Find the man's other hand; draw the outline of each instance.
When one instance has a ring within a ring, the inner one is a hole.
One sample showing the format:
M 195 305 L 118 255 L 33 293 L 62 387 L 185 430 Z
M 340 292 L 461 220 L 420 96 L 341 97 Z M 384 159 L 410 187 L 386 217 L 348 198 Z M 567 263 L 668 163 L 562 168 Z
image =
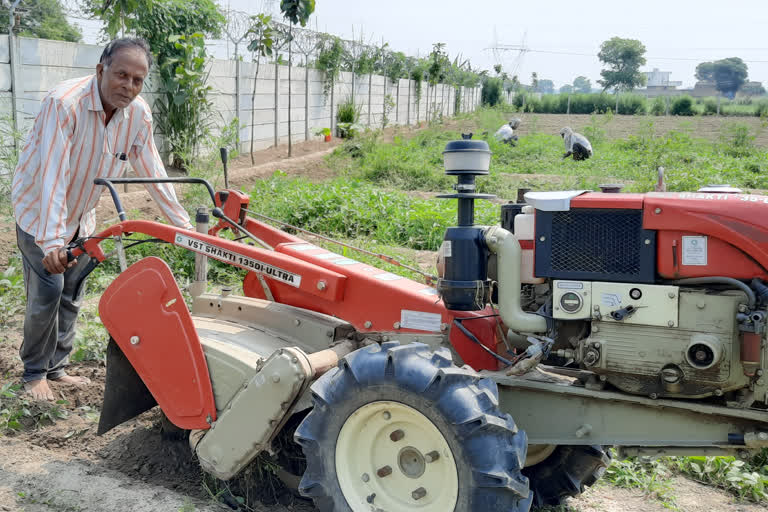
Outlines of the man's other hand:
M 43 265 L 48 272 L 52 274 L 60 274 L 64 272 L 69 268 L 73 266 L 77 263 L 76 258 L 69 262 L 67 260 L 67 249 L 61 248 L 52 251 L 45 256 L 42 261 Z

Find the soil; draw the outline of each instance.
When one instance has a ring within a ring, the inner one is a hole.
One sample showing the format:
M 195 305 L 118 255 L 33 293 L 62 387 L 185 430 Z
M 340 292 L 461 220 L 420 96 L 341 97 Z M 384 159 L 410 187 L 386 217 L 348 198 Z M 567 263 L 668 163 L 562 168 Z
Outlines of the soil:
M 155 409 L 121 425 L 102 436 L 95 435 L 107 371 L 102 363 L 90 362 L 70 365 L 69 373 L 87 376 L 93 381 L 90 387 L 82 388 L 50 383 L 60 403 L 28 403 L 30 414 L 36 418 L 46 417 L 59 419 L 36 423 L 28 418 L 22 421 L 24 430 L 0 438 L 0 511 L 48 512 L 53 511 L 91 512 L 216 511 L 238 509 L 237 496 L 248 494 L 262 499 L 260 503 L 249 498 L 250 510 L 283 512 L 316 510 L 310 503 L 297 497 L 273 480 L 257 483 L 253 479 L 236 482 L 229 491 L 203 475 L 186 440 L 162 435 L 161 413 Z M 276 170 L 321 181 L 335 175 L 323 158 L 337 142 L 327 143 L 310 142 L 297 145 L 293 158 L 288 159 L 284 148 L 271 149 L 255 154 L 257 165 L 251 166 L 249 157 L 242 157 L 230 164 L 231 186 L 238 187 L 270 175 Z M 566 509 L 572 512 L 602 511 L 609 512 L 667 511 L 658 500 L 639 491 L 632 491 L 601 484 L 577 499 L 569 499 Z M 678 477 L 672 482 L 678 510 L 689 512 L 727 511 L 732 512 L 751 512 L 767 508 L 737 501 L 725 492 Z M 18 350 L 22 339 L 22 316 L 0 319 L 0 385 L 19 381 L 21 372 Z M 6 269 L 15 250 L 14 224 L 12 218 L 0 218 L 0 272 Z M 127 211 L 138 210 L 143 218 L 154 218 L 160 213 L 142 189 L 121 194 Z M 537 116 L 537 130 L 560 130 L 563 116 Z M 97 214 L 102 223 L 113 222 L 114 207 L 107 196 L 100 203 Z M 429 271 L 434 264 L 434 253 L 421 251 L 415 255 L 421 267 Z M 570 124 L 578 129 L 580 120 L 575 119 Z

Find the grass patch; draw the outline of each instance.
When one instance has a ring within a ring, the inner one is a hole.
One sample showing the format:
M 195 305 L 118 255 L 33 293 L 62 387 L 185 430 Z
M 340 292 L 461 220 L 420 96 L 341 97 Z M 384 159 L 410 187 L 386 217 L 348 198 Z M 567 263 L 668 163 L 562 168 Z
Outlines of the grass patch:
M 23 275 L 21 268 L 21 261 L 14 259 L 9 267 L 0 274 L 0 326 L 6 325 L 15 315 L 23 312 L 25 307 L 25 289 Z
M 69 413 L 63 406 L 67 405 L 66 400 L 59 400 L 54 403 L 43 401 L 30 401 L 23 394 L 21 384 L 8 381 L 0 386 L 0 436 L 9 435 L 22 431 L 32 430 L 55 423 L 56 420 L 68 418 Z

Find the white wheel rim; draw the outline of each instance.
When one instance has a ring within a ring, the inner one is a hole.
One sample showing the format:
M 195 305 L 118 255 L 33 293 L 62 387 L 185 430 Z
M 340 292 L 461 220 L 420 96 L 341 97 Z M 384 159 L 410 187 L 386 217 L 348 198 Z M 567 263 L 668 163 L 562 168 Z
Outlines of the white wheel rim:
M 443 512 L 455 509 L 458 497 L 458 472 L 453 454 L 444 436 L 429 418 L 413 408 L 398 402 L 386 401 L 376 401 L 365 405 L 356 410 L 345 422 L 339 434 L 336 446 L 336 472 L 340 487 L 348 504 L 353 512 L 369 512 L 373 510 L 418 510 L 428 512 Z

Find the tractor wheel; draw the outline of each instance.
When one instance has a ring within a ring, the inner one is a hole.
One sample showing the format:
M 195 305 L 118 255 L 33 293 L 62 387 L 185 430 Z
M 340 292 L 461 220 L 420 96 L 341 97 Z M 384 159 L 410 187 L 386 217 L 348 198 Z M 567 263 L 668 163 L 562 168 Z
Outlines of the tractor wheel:
M 574 445 L 560 445 L 555 448 L 550 455 L 540 462 L 524 469 L 522 473 L 529 478 L 531 488 L 534 492 L 534 503 L 536 507 L 561 505 L 566 497 L 575 496 L 584 492 L 585 488 L 591 486 L 599 480 L 610 463 L 610 455 L 599 445 L 578 446 Z
M 327 373 L 312 385 L 313 409 L 297 430 L 295 437 L 307 458 L 307 468 L 300 485 L 300 493 L 313 499 L 320 511 L 349 512 L 387 510 L 431 512 L 489 510 L 528 512 L 532 499 L 527 479 L 520 473 L 526 457 L 527 437 L 523 431 L 518 431 L 511 417 L 499 411 L 497 387 L 490 379 L 482 379 L 473 371 L 459 368 L 452 364 L 450 353 L 446 348 L 433 353 L 425 345 L 416 343 L 400 346 L 396 341 L 357 350 L 340 361 L 339 367 Z

